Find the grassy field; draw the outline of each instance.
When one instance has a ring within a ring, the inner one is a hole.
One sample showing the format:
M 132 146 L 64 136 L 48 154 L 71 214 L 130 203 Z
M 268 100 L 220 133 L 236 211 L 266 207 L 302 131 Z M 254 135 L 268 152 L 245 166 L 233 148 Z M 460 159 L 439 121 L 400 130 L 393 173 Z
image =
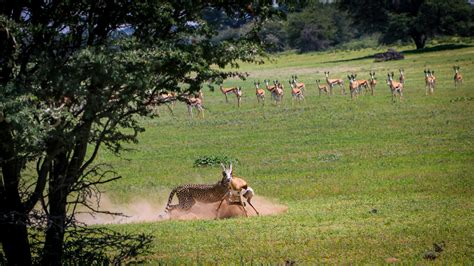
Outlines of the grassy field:
M 385 263 L 389 257 L 407 263 L 430 263 L 422 257 L 433 248 L 433 243 L 446 243 L 436 262 L 474 264 L 474 47 L 445 45 L 417 52 L 411 47 L 398 47 L 405 52 L 405 60 L 377 63 L 367 56 L 384 50 L 368 50 L 278 55 L 265 65 L 242 65 L 241 70 L 250 73 L 248 81 L 230 80 L 223 85 L 242 85 L 244 90 L 243 106 L 237 109 L 234 96 L 227 105 L 222 94 L 205 90 L 206 119 L 189 119 L 184 105 L 178 103 L 173 116 L 162 106 L 160 119 L 143 120 L 147 131 L 139 137 L 141 142 L 119 159 L 104 151 L 99 160 L 112 163 L 124 178 L 106 185 L 107 195 L 118 204 L 141 199 L 163 204 L 174 186 L 186 183 L 215 183 L 220 177 L 220 168 L 193 168 L 195 159 L 207 155 L 225 155 L 239 160 L 234 173 L 246 178 L 257 194 L 288 206 L 287 213 L 275 216 L 198 221 L 171 221 L 135 224 L 109 225 L 116 230 L 126 232 L 145 232 L 155 236 L 154 248 L 143 259 L 154 264 L 160 263 L 281 264 L 288 260 L 303 264 L 322 263 Z M 368 78 L 369 70 L 375 70 L 379 83 L 374 97 L 367 95 L 352 101 L 348 95 L 342 96 L 337 88 L 333 97 L 318 96 L 315 79 L 324 79 L 324 71 L 330 71 L 333 78 L 344 78 L 347 88 L 349 72 L 359 73 L 359 78 Z M 280 79 L 286 86 L 292 74 L 298 74 L 299 81 L 306 82 L 306 102 L 292 105 L 288 88 L 281 107 L 270 104 L 268 91 L 266 107 L 257 105 L 253 80 Z M 406 73 L 405 100 L 393 103 L 385 80 L 387 71 L 397 72 L 402 66 Z M 423 68 L 435 69 L 437 85 L 433 96 L 425 96 Z M 461 88 L 454 89 L 452 65 L 460 65 L 465 81 Z

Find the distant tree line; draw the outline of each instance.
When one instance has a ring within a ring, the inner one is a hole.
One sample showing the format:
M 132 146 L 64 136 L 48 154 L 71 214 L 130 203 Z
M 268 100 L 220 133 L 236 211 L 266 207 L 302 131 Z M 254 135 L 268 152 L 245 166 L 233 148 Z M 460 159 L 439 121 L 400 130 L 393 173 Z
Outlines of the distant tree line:
M 259 33 L 269 52 L 279 52 L 293 49 L 303 52 L 324 50 L 370 34 L 376 34 L 379 44 L 392 44 L 399 41 L 406 42 L 412 41 L 418 49 L 424 48 L 428 39 L 438 35 L 459 36 L 472 36 L 474 31 L 474 8 L 464 0 L 445 1 L 441 0 L 358 0 L 316 1 L 296 1 L 290 5 L 286 2 L 276 3 L 278 8 L 287 14 L 286 19 L 269 20 L 264 24 Z M 221 15 L 209 12 L 208 17 L 218 28 L 219 34 L 214 40 L 219 41 L 237 38 L 248 31 L 244 18 L 237 21 L 230 21 Z

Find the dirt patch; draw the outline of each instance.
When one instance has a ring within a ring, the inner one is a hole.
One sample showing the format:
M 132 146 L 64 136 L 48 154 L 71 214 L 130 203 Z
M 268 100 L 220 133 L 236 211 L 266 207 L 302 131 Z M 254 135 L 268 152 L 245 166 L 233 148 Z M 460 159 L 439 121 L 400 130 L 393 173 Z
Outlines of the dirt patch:
M 164 213 L 165 203 L 152 203 L 144 199 L 136 200 L 127 204 L 116 204 L 112 202 L 106 197 L 102 196 L 100 210 L 105 211 L 122 213 L 128 217 L 118 216 L 113 216 L 105 214 L 96 214 L 92 215 L 87 213 L 79 213 L 76 217 L 78 221 L 89 225 L 96 224 L 117 224 L 160 221 L 171 220 L 184 220 L 226 218 L 245 216 L 244 211 L 238 206 L 234 205 L 228 206 L 225 201 L 217 214 L 216 210 L 219 203 L 206 204 L 200 203 L 195 204 L 188 212 L 174 211 L 169 214 Z M 252 200 L 252 203 L 259 213 L 263 216 L 280 214 L 287 211 L 287 206 L 275 203 L 268 199 L 256 195 Z M 246 207 L 248 216 L 255 216 L 257 215 L 250 205 Z

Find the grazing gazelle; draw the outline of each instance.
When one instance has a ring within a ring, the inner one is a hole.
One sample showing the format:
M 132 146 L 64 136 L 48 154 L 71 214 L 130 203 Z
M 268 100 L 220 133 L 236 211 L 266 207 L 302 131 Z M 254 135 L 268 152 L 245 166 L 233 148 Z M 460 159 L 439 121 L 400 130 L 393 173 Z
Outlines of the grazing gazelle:
M 225 88 L 224 89 L 222 85 L 220 85 L 220 89 L 223 94 L 225 95 L 226 103 L 228 103 L 228 99 L 227 95 L 230 94 L 234 94 L 236 95 L 238 107 L 240 107 L 241 103 L 242 93 L 241 87 L 237 87 Z
M 221 182 L 220 181 L 215 184 L 190 184 L 179 186 L 175 188 L 171 191 L 165 211 L 167 213 L 171 212 L 172 210 L 177 209 L 188 211 L 196 202 L 211 203 L 218 202 L 222 200 L 229 190 L 229 185 L 232 180 L 232 163 L 228 169 L 222 163 L 221 165 L 223 169 Z M 175 193 L 179 201 L 179 204 L 171 205 L 173 197 Z
M 351 99 L 357 98 L 358 93 L 360 85 L 358 81 L 355 79 L 357 75 L 358 74 L 352 74 L 347 76 L 349 80 L 349 86 L 351 97 Z
M 463 80 L 463 78 L 460 72 L 460 67 L 458 66 L 453 66 L 453 68 L 455 72 L 454 79 L 454 84 L 456 89 L 457 87 L 457 86 L 462 84 Z
M 291 90 L 292 100 L 292 105 L 294 101 L 302 101 L 304 100 L 304 96 L 303 92 L 302 87 L 297 87 L 295 83 L 290 80 L 289 82 Z
M 372 96 L 374 96 L 375 90 L 376 84 L 377 86 L 377 81 L 375 76 L 375 72 L 371 72 L 369 73 L 370 75 L 369 85 L 371 92 Z
M 323 92 L 327 94 L 328 96 L 329 94 L 329 89 L 327 85 L 320 85 L 320 80 L 318 80 L 320 79 L 316 80 L 316 82 L 319 92 L 319 97 L 321 94 L 321 92 Z
M 394 101 L 394 96 L 395 98 L 398 93 L 400 101 L 402 100 L 403 96 L 403 84 L 399 82 L 393 80 L 394 75 L 393 71 L 390 75 L 390 73 L 387 74 L 387 84 L 388 84 L 392 94 L 392 101 Z
M 346 94 L 345 91 L 344 85 L 344 81 L 341 79 L 329 79 L 329 73 L 331 72 L 327 71 L 329 72 L 324 72 L 326 77 L 326 81 L 330 88 L 331 92 L 332 95 L 333 93 L 333 88 L 336 84 L 337 85 L 341 87 L 341 92 L 344 96 Z
M 249 205 L 253 208 L 257 215 L 259 215 L 259 213 L 253 205 L 252 206 L 251 199 L 255 194 L 252 188 L 248 186 L 246 181 L 243 179 L 238 177 L 232 176 L 232 180 L 229 184 L 229 190 L 225 196 L 222 199 L 216 210 L 216 217 L 218 214 L 218 212 L 224 200 L 228 200 L 227 201 L 229 205 L 238 205 L 243 210 L 244 214 L 248 217 L 247 211 L 245 208 L 245 204 L 242 200 L 242 197 L 246 198 Z
M 260 103 L 261 100 L 263 105 L 265 104 L 264 100 L 265 102 L 265 93 L 264 89 L 260 89 L 260 82 L 258 81 L 259 82 L 254 82 L 254 83 L 256 90 L 256 95 L 258 103 Z
M 435 79 L 434 79 L 431 71 L 426 69 L 424 70 L 425 78 L 425 95 L 431 94 L 430 95 L 434 93 L 435 83 Z
M 298 82 L 297 80 L 297 76 L 295 75 L 291 77 L 293 78 L 292 79 L 290 83 L 290 87 L 294 87 L 303 91 L 304 93 L 305 88 L 305 84 L 301 82 Z M 291 84 L 292 82 L 293 86 Z
M 404 70 L 405 69 L 401 68 L 399 70 L 400 75 L 399 78 L 400 83 L 404 85 L 405 83 L 405 77 Z

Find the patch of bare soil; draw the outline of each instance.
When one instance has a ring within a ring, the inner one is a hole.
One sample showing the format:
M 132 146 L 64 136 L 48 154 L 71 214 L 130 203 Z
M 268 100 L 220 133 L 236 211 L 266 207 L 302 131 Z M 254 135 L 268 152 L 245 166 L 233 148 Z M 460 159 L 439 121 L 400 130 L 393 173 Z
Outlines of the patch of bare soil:
M 245 216 L 242 208 L 236 205 L 229 205 L 224 201 L 218 213 L 216 210 L 219 203 L 206 204 L 202 203 L 195 204 L 189 211 L 185 212 L 176 210 L 168 214 L 164 213 L 165 203 L 152 203 L 146 200 L 139 200 L 126 204 L 116 204 L 112 202 L 106 197 L 102 196 L 100 210 L 105 211 L 122 213 L 128 217 L 118 216 L 113 216 L 105 214 L 96 214 L 92 215 L 87 213 L 81 213 L 76 216 L 78 221 L 89 225 L 96 224 L 117 224 L 160 221 L 171 220 L 182 220 L 226 218 Z M 287 211 L 287 206 L 275 203 L 263 197 L 256 196 L 252 198 L 252 203 L 259 213 L 266 216 L 279 214 Z M 248 216 L 255 216 L 257 215 L 250 205 L 246 206 Z

